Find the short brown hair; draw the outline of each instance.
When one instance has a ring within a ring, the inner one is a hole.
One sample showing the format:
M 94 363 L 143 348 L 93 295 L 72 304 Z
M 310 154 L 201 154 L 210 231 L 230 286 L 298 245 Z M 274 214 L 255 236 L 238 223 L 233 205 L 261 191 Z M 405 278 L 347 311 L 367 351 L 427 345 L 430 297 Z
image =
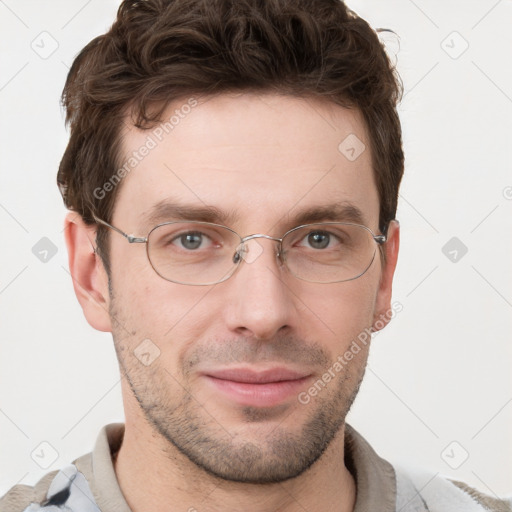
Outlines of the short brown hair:
M 88 43 L 75 59 L 67 78 L 62 97 L 70 130 L 70 139 L 59 168 L 57 179 L 66 207 L 80 214 L 86 223 L 93 224 L 93 214 L 109 222 L 112 216 L 115 199 L 120 187 L 115 187 L 102 199 L 93 192 L 102 188 L 120 166 L 120 133 L 128 111 L 135 126 L 146 129 L 154 125 L 170 102 L 184 96 L 195 94 L 215 95 L 233 91 L 261 91 L 322 98 L 345 107 L 360 109 L 369 134 L 373 170 L 380 201 L 379 228 L 384 232 L 396 213 L 398 192 L 404 166 L 400 124 L 396 106 L 402 95 L 401 82 L 374 30 L 339 0 L 124 0 L 119 8 L 117 18 L 109 31 Z M 98 248 L 109 273 L 108 249 L 106 229 L 98 225 Z

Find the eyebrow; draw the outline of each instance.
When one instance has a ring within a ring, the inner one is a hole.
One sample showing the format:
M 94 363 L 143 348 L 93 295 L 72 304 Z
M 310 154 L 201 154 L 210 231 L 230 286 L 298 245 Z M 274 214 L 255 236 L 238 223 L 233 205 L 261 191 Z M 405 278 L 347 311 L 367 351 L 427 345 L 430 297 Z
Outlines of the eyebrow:
M 215 223 L 225 225 L 234 223 L 238 217 L 234 212 L 223 211 L 213 206 L 205 205 L 193 205 L 180 203 L 171 199 L 166 199 L 161 201 L 147 211 L 142 214 L 142 227 L 151 227 L 162 222 L 178 220 L 191 220 Z
M 293 217 L 294 222 L 298 225 L 317 222 L 331 221 L 334 222 L 347 222 L 365 225 L 365 220 L 363 212 L 355 205 L 347 201 L 343 201 L 343 202 L 311 207 L 300 211 L 297 215 Z
M 169 221 L 182 220 L 200 221 L 232 226 L 241 217 L 234 211 L 224 211 L 209 205 L 193 205 L 180 203 L 171 199 L 164 199 L 142 214 L 141 220 L 143 228 L 150 228 L 160 223 Z M 365 217 L 362 211 L 356 206 L 348 201 L 343 201 L 324 205 L 312 206 L 298 211 L 296 214 L 288 213 L 285 217 L 290 225 L 296 226 L 304 224 L 320 222 L 347 222 L 365 225 Z

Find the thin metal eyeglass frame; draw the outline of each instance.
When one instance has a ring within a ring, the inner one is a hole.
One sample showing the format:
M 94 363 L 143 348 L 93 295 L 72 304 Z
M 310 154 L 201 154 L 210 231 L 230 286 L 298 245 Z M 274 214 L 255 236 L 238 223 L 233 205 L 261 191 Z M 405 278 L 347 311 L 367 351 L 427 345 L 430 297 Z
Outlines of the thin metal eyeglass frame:
M 361 273 L 352 278 L 329 282 L 319 282 L 306 280 L 298 276 L 290 269 L 286 263 L 286 258 L 282 258 L 282 243 L 285 237 L 292 232 L 305 227 L 319 225 L 344 225 L 357 226 L 363 228 L 370 233 L 371 236 L 378 246 L 383 245 L 387 240 L 387 236 L 382 234 L 376 236 L 371 229 L 366 226 L 360 224 L 339 222 L 322 222 L 300 225 L 293 228 L 282 235 L 282 239 L 263 234 L 254 234 L 242 237 L 234 230 L 226 226 L 214 223 L 199 221 L 184 221 L 186 220 L 164 222 L 157 225 L 152 228 L 145 237 L 140 237 L 128 234 L 123 231 L 92 214 L 92 216 L 96 222 L 115 231 L 124 237 L 130 244 L 135 243 L 146 243 L 146 255 L 151 266 L 156 273 L 165 280 L 179 284 L 183 284 L 191 286 L 207 286 L 223 282 L 230 278 L 240 266 L 243 257 L 236 262 L 234 260 L 235 256 L 241 254 L 238 249 L 233 256 L 233 261 L 234 265 L 233 269 L 220 280 L 212 283 L 186 283 L 175 281 L 163 276 L 154 266 L 149 255 L 149 237 L 153 231 L 162 226 L 172 224 L 189 222 L 219 227 L 229 230 L 239 238 L 241 247 L 245 247 L 245 243 L 251 239 L 262 238 L 279 242 L 279 248 L 276 255 L 292 275 L 298 279 L 308 282 L 313 282 L 319 284 L 329 284 L 354 280 L 362 276 L 371 266 L 375 258 L 375 252 L 368 265 Z

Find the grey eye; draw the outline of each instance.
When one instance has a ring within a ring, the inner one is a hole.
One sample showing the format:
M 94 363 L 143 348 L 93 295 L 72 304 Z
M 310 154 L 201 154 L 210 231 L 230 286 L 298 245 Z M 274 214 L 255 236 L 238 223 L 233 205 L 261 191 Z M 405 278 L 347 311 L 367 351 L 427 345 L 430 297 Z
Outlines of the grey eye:
M 323 232 L 313 232 L 308 235 L 308 242 L 310 246 L 316 249 L 323 249 L 329 246 L 330 240 L 330 234 Z
M 187 234 L 182 234 L 179 238 L 180 243 L 184 248 L 192 250 L 196 249 L 200 247 L 203 241 L 203 235 L 200 233 L 185 233 Z

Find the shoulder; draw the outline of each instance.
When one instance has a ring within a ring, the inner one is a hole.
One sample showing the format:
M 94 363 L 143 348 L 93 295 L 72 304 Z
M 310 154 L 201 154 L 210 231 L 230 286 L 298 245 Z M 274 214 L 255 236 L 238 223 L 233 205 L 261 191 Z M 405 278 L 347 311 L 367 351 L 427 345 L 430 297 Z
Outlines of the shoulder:
M 5 495 L 0 497 L 0 512 L 20 512 L 25 511 L 27 507 L 29 507 L 31 503 L 42 503 L 45 499 L 50 485 L 55 476 L 59 473 L 59 470 L 55 470 L 45 475 L 33 486 L 22 484 L 18 484 L 12 487 Z
M 63 508 L 71 512 L 100 512 L 92 493 L 87 479 L 77 466 L 87 461 L 87 457 L 83 456 L 72 463 L 59 470 L 55 470 L 46 474 L 33 486 L 18 484 L 11 488 L 0 500 L 0 512 L 52 512 Z
M 444 512 L 512 512 L 512 498 L 502 498 L 488 495 L 462 482 L 450 479 L 437 473 L 432 473 L 414 468 L 395 467 L 397 492 L 396 509 L 405 512 L 411 512 L 421 510 L 438 510 Z
M 484 510 L 500 512 L 512 512 L 512 496 L 508 498 L 503 498 L 493 497 L 483 493 L 474 488 L 471 487 L 465 483 L 453 480 L 449 480 L 451 483 L 475 501 L 484 507 Z

